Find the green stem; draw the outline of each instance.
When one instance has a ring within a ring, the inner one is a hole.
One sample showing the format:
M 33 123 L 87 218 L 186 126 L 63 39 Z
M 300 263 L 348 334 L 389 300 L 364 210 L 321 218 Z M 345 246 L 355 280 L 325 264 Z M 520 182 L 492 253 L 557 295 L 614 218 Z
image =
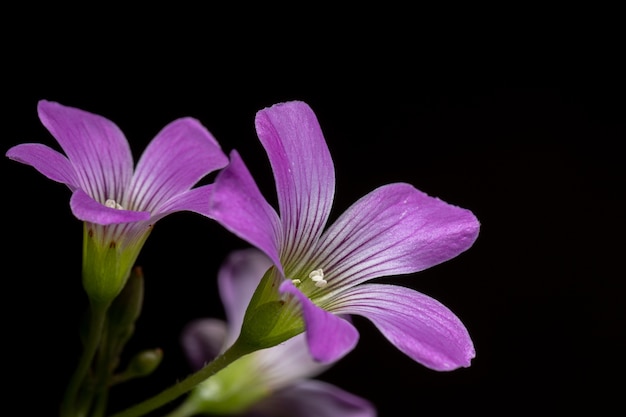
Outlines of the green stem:
M 197 409 L 195 405 L 184 402 L 177 408 L 166 415 L 165 417 L 189 417 L 193 416 L 197 414 Z
M 104 389 L 105 390 L 100 390 L 96 398 L 95 404 L 92 412 L 91 417 L 101 417 L 105 415 L 105 413 L 108 397 L 108 390 Z
M 253 351 L 254 349 L 242 345 L 236 341 L 229 349 L 198 371 L 190 375 L 178 383 L 166 389 L 159 394 L 109 417 L 137 417 L 142 416 L 172 401 L 191 390 L 197 385 L 210 377 L 241 357 Z
M 76 409 L 79 391 L 89 370 L 99 346 L 101 336 L 103 331 L 108 305 L 90 303 L 88 334 L 80 360 L 78 365 L 68 384 L 61 406 L 60 413 L 61 417 L 77 417 L 78 413 Z
M 90 417 L 104 417 L 108 398 L 109 382 L 112 371 L 112 366 L 110 332 L 109 326 L 106 326 L 101 339 L 101 346 L 95 366 L 95 383 L 93 388 L 93 392 L 90 393 L 91 397 L 90 403 L 93 403 Z

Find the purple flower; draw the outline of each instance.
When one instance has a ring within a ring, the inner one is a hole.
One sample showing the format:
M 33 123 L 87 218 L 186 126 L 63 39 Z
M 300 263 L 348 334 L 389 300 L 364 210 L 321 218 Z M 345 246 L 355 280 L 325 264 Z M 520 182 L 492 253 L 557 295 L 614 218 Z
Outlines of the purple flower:
M 330 366 L 314 361 L 309 355 L 304 334 L 300 334 L 277 346 L 253 352 L 233 362 L 227 367 L 195 387 L 174 415 L 178 417 L 196 415 L 200 413 L 275 417 L 372 417 L 376 415 L 374 407 L 367 401 L 326 382 L 310 379 L 326 370 Z M 217 319 L 207 318 L 194 320 L 185 327 L 181 337 L 183 346 L 192 367 L 198 369 L 224 351 L 237 339 L 247 306 L 262 276 L 271 265 L 271 261 L 259 250 L 251 248 L 232 252 L 220 270 L 218 276 L 219 292 L 225 308 L 227 322 Z
M 361 315 L 372 321 L 387 339 L 408 356 L 429 368 L 442 371 L 468 366 L 475 355 L 473 343 L 464 325 L 448 308 L 430 297 L 405 287 L 366 282 L 378 277 L 418 272 L 455 257 L 472 246 L 479 232 L 479 222 L 471 212 L 429 196 L 406 183 L 389 184 L 376 189 L 357 201 L 330 226 L 326 227 L 334 197 L 335 178 L 333 162 L 315 114 L 306 103 L 295 101 L 275 105 L 257 112 L 255 123 L 258 136 L 268 155 L 276 183 L 279 213 L 264 198 L 238 153 L 233 150 L 230 163 L 216 178 L 211 199 L 211 216 L 226 228 L 266 253 L 275 265 L 266 274 L 250 304 L 242 331 L 245 343 L 269 346 L 305 330 L 309 349 L 315 359 L 324 362 L 338 360 L 357 344 L 358 333 L 352 324 L 340 316 L 348 314 Z
M 207 214 L 208 197 L 212 184 L 191 189 L 205 175 L 226 165 L 228 161 L 214 137 L 196 120 L 187 117 L 175 120 L 162 129 L 148 146 L 134 169 L 130 145 L 121 130 L 111 121 L 101 116 L 53 102 L 43 100 L 38 103 L 38 113 L 41 121 L 63 149 L 65 155 L 43 144 L 29 143 L 14 146 L 5 154 L 9 158 L 32 166 L 50 179 L 67 185 L 71 191 L 70 207 L 74 215 L 85 224 L 83 268 L 83 281 L 85 288 L 92 299 L 107 302 L 117 295 L 125 283 L 131 267 L 155 223 L 168 214 L 184 210 Z

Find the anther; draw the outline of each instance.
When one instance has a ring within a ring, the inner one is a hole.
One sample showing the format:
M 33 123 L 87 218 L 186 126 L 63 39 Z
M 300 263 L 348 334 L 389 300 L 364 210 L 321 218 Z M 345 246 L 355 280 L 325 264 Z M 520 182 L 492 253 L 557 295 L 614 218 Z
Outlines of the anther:
M 322 288 L 327 285 L 327 281 L 324 278 L 324 274 L 322 268 L 314 270 L 309 274 L 309 278 L 315 283 L 314 285 L 319 288 Z
M 106 207 L 118 209 L 123 209 L 123 207 L 114 200 L 112 199 L 107 199 L 104 204 Z
M 326 286 L 327 285 L 327 281 L 323 279 L 316 281 L 314 285 L 319 288 L 322 288 Z
M 310 278 L 315 282 L 317 282 L 323 280 L 324 276 L 323 270 L 321 269 L 316 269 L 318 270 L 314 270 L 309 274 L 309 278 Z

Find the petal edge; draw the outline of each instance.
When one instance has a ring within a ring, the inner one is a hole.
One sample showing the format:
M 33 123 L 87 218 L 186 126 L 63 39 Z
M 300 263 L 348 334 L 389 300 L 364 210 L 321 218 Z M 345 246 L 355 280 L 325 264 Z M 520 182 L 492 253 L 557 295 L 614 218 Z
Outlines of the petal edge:
M 395 285 L 381 284 L 363 284 L 343 292 L 335 301 L 333 312 L 360 315 L 370 320 L 393 345 L 414 360 L 431 369 L 439 371 L 449 371 L 462 367 L 469 367 L 475 355 L 474 345 L 467 329 L 458 317 L 447 307 L 435 299 L 411 289 Z
M 305 330 L 310 352 L 314 359 L 323 363 L 328 363 L 337 361 L 355 348 L 359 338 L 359 334 L 355 327 L 348 321 L 325 310 L 319 307 L 309 300 L 310 299 L 294 286 L 290 280 L 285 280 L 281 285 L 279 290 L 282 294 L 287 293 L 295 296 L 300 303 L 305 324 Z

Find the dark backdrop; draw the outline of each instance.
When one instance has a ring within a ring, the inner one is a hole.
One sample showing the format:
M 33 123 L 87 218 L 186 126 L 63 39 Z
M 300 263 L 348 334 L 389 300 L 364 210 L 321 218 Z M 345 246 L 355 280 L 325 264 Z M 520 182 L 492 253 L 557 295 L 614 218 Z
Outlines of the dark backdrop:
M 432 32 L 405 25 L 389 33 L 373 25 L 329 34 L 325 25 L 279 28 L 259 27 L 247 33 L 230 30 L 203 32 L 217 17 L 172 26 L 166 13 L 152 25 L 141 30 L 133 24 L 148 17 L 102 23 L 37 20 L 28 36 L 16 43 L 14 32 L 4 37 L 3 151 L 20 142 L 37 142 L 57 146 L 36 116 L 36 101 L 46 98 L 103 115 L 117 123 L 128 137 L 136 158 L 160 128 L 177 117 L 196 116 L 216 137 L 226 152 L 238 148 L 266 195 L 273 193 L 273 179 L 253 126 L 255 111 L 283 100 L 306 100 L 317 114 L 337 168 L 337 191 L 333 217 L 376 186 L 395 181 L 409 182 L 425 192 L 474 211 L 482 224 L 481 233 L 474 246 L 456 259 L 417 274 L 389 279 L 437 298 L 458 314 L 472 335 L 478 353 L 470 368 L 442 374 L 430 371 L 397 352 L 366 320 L 356 319 L 362 340 L 354 352 L 320 377 L 373 401 L 382 417 L 398 414 L 426 415 L 555 413 L 588 408 L 599 414 L 616 404 L 623 387 L 624 315 L 624 274 L 620 264 L 624 251 L 625 178 L 622 146 L 626 133 L 623 75 L 611 39 L 620 32 L 607 23 L 592 39 L 582 25 L 565 26 L 552 37 L 539 36 L 522 23 L 509 31 L 504 20 L 492 31 L 469 25 L 456 32 L 453 24 Z M 3 343 L 13 370 L 6 377 L 26 411 L 42 406 L 41 415 L 52 415 L 79 354 L 78 323 L 86 302 L 80 285 L 81 225 L 69 212 L 69 189 L 18 163 L 2 159 L 4 231 Z M 183 324 L 197 317 L 223 315 L 216 292 L 216 270 L 230 250 L 247 246 L 210 221 L 190 213 L 177 213 L 159 222 L 139 258 L 146 276 L 146 301 L 129 350 L 161 346 L 165 359 L 154 376 L 111 391 L 111 410 L 117 410 L 156 393 L 189 373 L 177 339 Z M 118 42 L 120 24 L 129 32 Z

